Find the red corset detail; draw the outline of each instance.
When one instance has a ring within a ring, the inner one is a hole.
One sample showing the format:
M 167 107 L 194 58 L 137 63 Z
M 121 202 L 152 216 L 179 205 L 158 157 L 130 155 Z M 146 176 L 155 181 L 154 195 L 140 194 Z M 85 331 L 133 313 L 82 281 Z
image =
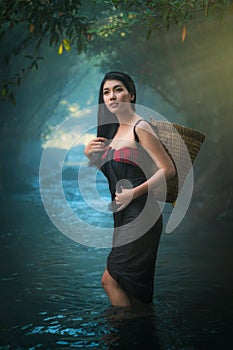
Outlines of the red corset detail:
M 113 151 L 112 161 L 113 160 L 118 162 L 129 163 L 127 164 L 137 165 L 138 163 L 138 151 L 137 149 L 129 148 L 126 147 L 118 150 L 116 150 L 112 149 Z M 111 150 L 111 147 L 110 147 L 108 148 L 107 148 L 102 157 L 102 159 L 105 159 L 107 156 L 108 151 Z

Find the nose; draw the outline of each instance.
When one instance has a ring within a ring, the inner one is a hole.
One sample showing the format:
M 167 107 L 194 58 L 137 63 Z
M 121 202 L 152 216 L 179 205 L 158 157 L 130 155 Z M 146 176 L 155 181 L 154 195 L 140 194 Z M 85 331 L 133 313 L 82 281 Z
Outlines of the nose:
M 110 100 L 115 100 L 116 98 L 115 92 L 113 91 L 111 91 L 110 94 L 109 98 L 110 96 Z

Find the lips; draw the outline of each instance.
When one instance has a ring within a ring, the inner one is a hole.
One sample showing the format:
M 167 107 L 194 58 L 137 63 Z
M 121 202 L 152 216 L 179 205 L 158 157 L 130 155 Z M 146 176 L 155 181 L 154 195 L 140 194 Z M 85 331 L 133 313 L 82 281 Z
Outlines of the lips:
M 117 102 L 113 102 L 109 104 L 109 107 L 113 108 L 118 107 L 119 104 Z

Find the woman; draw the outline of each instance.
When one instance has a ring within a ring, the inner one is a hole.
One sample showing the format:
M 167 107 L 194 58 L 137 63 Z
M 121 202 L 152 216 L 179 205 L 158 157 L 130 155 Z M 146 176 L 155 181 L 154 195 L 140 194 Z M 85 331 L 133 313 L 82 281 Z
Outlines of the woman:
M 154 187 L 163 185 L 164 181 L 175 175 L 175 168 L 171 159 L 154 133 L 150 125 L 135 112 L 136 92 L 134 83 L 128 74 L 117 72 L 108 72 L 100 85 L 99 98 L 98 127 L 97 137 L 90 141 L 83 152 L 90 160 L 91 164 L 97 165 L 108 179 L 112 200 L 112 207 L 114 222 L 113 246 L 107 260 L 107 267 L 102 277 L 102 284 L 112 304 L 116 306 L 129 306 L 137 302 L 148 303 L 152 302 L 156 256 L 162 228 L 162 218 L 159 206 L 151 191 Z M 153 174 L 147 175 L 153 161 L 156 169 Z

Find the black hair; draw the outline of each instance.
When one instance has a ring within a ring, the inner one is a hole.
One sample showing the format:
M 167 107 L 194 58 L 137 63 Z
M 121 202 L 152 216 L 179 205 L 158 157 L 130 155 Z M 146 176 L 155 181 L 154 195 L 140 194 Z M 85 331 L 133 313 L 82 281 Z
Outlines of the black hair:
M 121 81 L 130 94 L 134 96 L 133 100 L 131 101 L 132 105 L 132 109 L 135 110 L 136 96 L 136 90 L 135 85 L 132 79 L 128 74 L 120 72 L 113 71 L 106 74 L 101 83 L 99 93 L 99 100 L 98 119 L 98 123 L 97 136 L 101 136 L 110 139 L 112 139 L 117 130 L 119 124 L 116 115 L 110 112 L 107 108 L 104 103 L 103 92 L 103 87 L 106 81 L 111 80 L 116 80 Z

